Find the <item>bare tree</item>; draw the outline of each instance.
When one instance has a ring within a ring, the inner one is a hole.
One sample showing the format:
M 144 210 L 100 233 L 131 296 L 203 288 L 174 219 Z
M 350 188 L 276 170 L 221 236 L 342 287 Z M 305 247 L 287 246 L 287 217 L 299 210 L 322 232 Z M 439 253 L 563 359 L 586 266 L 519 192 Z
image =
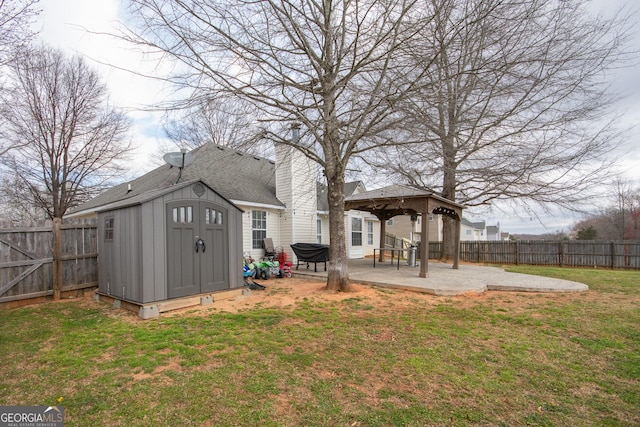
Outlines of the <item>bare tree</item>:
M 173 58 L 177 63 L 171 80 L 182 89 L 191 89 L 200 96 L 215 98 L 220 95 L 237 97 L 257 109 L 263 128 L 263 137 L 276 143 L 292 145 L 319 164 L 327 180 L 330 211 L 330 262 L 326 289 L 347 291 L 351 289 L 347 270 L 344 219 L 344 193 L 345 171 L 352 156 L 377 146 L 385 146 L 394 143 L 387 133 L 400 120 L 394 108 L 406 91 L 401 76 L 408 73 L 401 48 L 413 34 L 405 31 L 417 2 L 413 0 L 297 0 L 237 1 L 215 0 L 204 2 L 192 0 L 161 1 L 151 0 L 131 0 L 131 16 L 137 19 L 138 30 L 126 32 L 123 37 L 140 46 Z M 300 138 L 289 139 L 286 130 L 293 125 L 301 125 Z
M 640 189 L 633 186 L 632 182 L 624 178 L 616 177 L 613 182 L 608 188 L 609 198 L 604 200 L 608 203 L 597 212 L 593 213 L 586 218 L 576 223 L 573 227 L 573 232 L 578 233 L 582 230 L 594 229 L 598 239 L 611 240 L 636 240 L 640 239 Z
M 242 102 L 237 97 L 213 98 L 190 100 L 190 104 L 197 103 L 188 109 L 172 110 L 167 113 L 165 132 L 168 137 L 176 146 L 190 150 L 206 143 L 211 143 L 236 149 L 258 155 L 265 155 L 266 147 L 261 147 L 262 131 L 259 125 L 257 116 L 251 105 Z
M 640 191 L 636 189 L 635 193 L 628 206 L 629 216 L 628 226 L 625 230 L 626 234 L 625 233 L 624 239 L 631 240 L 640 240 Z
M 31 25 L 40 12 L 37 6 L 40 0 L 0 0 L 0 65 L 4 65 L 12 57 L 14 53 L 26 47 L 35 35 Z
M 129 122 L 125 115 L 109 105 L 106 87 L 101 81 L 96 71 L 90 69 L 81 57 L 66 57 L 61 51 L 42 46 L 25 52 L 17 57 L 10 67 L 12 74 L 8 89 L 2 95 L 2 105 L 0 112 L 7 125 L 6 131 L 10 143 L 16 148 L 2 158 L 2 163 L 22 191 L 22 196 L 30 199 L 54 221 L 54 260 L 60 263 L 61 249 L 59 229 L 63 216 L 68 209 L 84 201 L 103 188 L 108 181 L 121 173 L 122 169 L 117 161 L 125 157 L 129 149 L 129 144 L 125 139 Z M 59 263 L 54 280 L 54 293 L 58 298 L 60 294 L 61 270 Z
M 606 220 L 615 224 L 618 232 L 615 238 L 623 240 L 640 239 L 640 190 L 633 188 L 632 184 L 629 180 L 617 177 L 612 185 L 613 189 L 612 195 L 615 197 L 615 208 L 609 209 L 610 215 Z
M 0 78 L 4 75 L 1 70 L 12 57 L 15 53 L 25 49 L 34 36 L 31 25 L 40 12 L 37 6 L 39 0 L 0 0 Z M 12 148 L 6 142 L 6 136 L 4 132 L 5 127 L 0 116 L 0 157 Z M 3 90 L 4 78 L 0 79 L 0 91 Z
M 428 64 L 414 95 L 405 107 L 411 122 L 406 124 L 424 144 L 377 152 L 371 163 L 396 174 L 397 179 L 416 187 L 437 189 L 448 199 L 470 206 L 486 206 L 499 201 L 511 203 L 518 209 L 554 204 L 573 209 L 581 205 L 599 184 L 607 181 L 620 135 L 615 131 L 612 110 L 616 96 L 610 93 L 605 75 L 630 56 L 625 52 L 629 23 L 620 15 L 608 19 L 590 16 L 586 10 L 586 1 L 433 0 L 438 5 L 436 17 L 420 34 L 417 45 L 412 48 L 414 64 Z M 445 257 L 452 253 L 454 222 L 445 222 Z
M 37 207 L 32 197 L 27 193 L 25 195 L 24 187 L 18 176 L 10 172 L 5 170 L 0 179 L 0 217 L 14 223 L 20 223 L 26 221 L 35 221 L 47 219 L 46 212 L 42 209 Z

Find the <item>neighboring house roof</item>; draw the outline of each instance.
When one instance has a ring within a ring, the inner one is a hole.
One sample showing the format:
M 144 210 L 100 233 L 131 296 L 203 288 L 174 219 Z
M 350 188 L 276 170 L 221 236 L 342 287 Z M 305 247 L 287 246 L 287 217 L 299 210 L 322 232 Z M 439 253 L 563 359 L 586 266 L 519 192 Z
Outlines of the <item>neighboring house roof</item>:
M 275 197 L 275 165 L 273 161 L 209 143 L 201 146 L 191 152 L 195 158 L 192 164 L 183 169 L 178 183 L 200 180 L 225 198 L 232 201 L 267 205 L 284 206 L 282 202 Z M 95 211 L 102 207 L 137 197 L 146 197 L 145 194 L 151 191 L 160 191 L 172 188 L 179 175 L 179 168 L 163 165 L 133 180 L 113 187 L 94 198 L 75 208 L 69 215 Z
M 319 182 L 317 184 L 317 212 L 329 212 L 328 196 L 327 192 L 329 187 Z M 362 181 L 352 181 L 344 184 L 345 197 L 348 197 L 354 194 L 358 190 L 362 191 L 366 191 L 366 190 Z
M 487 226 L 486 229 L 487 233 L 490 234 L 498 235 L 499 231 L 499 227 L 497 226 Z
M 467 226 L 471 228 L 483 230 L 485 229 L 485 221 L 476 222 L 472 222 L 464 218 L 461 221 L 462 224 Z
M 351 182 L 348 182 L 344 184 L 345 197 L 351 196 L 351 195 L 363 192 L 367 191 L 366 190 L 366 189 L 363 182 L 361 181 L 355 181 Z

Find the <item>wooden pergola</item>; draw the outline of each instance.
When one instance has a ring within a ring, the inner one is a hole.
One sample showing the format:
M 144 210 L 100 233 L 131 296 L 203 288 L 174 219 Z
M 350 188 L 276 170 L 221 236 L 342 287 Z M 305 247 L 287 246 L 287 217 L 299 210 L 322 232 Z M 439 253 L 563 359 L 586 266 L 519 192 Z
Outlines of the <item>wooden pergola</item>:
M 381 221 L 380 248 L 385 248 L 386 221 L 396 216 L 403 215 L 422 215 L 420 250 L 420 270 L 419 277 L 427 277 L 429 252 L 429 235 L 428 214 L 445 215 L 454 219 L 456 223 L 453 269 L 458 269 L 459 261 L 460 224 L 464 206 L 437 195 L 429 191 L 415 189 L 399 185 L 394 185 L 349 196 L 345 199 L 345 211 L 356 210 L 370 212 Z

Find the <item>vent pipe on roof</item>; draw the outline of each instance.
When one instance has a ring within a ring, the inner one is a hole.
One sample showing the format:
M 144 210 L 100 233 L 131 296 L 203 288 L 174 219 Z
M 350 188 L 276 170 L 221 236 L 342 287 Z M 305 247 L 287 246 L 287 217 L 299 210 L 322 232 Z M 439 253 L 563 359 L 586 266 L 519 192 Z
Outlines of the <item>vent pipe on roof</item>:
M 132 191 L 132 187 L 131 183 L 129 183 L 127 189 L 127 194 L 131 192 Z

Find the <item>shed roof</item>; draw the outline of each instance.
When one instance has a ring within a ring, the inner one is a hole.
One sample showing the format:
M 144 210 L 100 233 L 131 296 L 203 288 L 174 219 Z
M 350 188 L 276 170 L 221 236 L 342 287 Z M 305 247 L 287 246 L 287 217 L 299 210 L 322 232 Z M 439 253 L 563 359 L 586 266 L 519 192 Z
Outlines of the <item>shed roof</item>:
M 192 151 L 195 158 L 192 164 L 182 170 L 179 183 L 199 180 L 228 200 L 242 201 L 267 205 L 284 206 L 282 202 L 276 198 L 275 183 L 275 163 L 269 159 L 242 153 L 232 149 L 209 143 L 201 146 Z M 133 180 L 113 187 L 94 198 L 75 208 L 71 214 L 87 211 L 95 211 L 108 205 L 127 200 L 136 203 L 134 198 L 145 197 L 152 191 L 171 190 L 179 175 L 179 168 L 163 165 Z
M 218 193 L 200 180 L 192 180 L 190 181 L 181 181 L 175 185 L 165 188 L 154 189 L 138 195 L 99 207 L 96 211 L 99 212 L 104 212 L 142 204 L 146 202 L 174 191 L 179 190 L 187 186 L 200 182 L 209 188 L 211 192 Z M 229 204 L 241 211 L 243 210 L 227 199 L 223 197 Z

